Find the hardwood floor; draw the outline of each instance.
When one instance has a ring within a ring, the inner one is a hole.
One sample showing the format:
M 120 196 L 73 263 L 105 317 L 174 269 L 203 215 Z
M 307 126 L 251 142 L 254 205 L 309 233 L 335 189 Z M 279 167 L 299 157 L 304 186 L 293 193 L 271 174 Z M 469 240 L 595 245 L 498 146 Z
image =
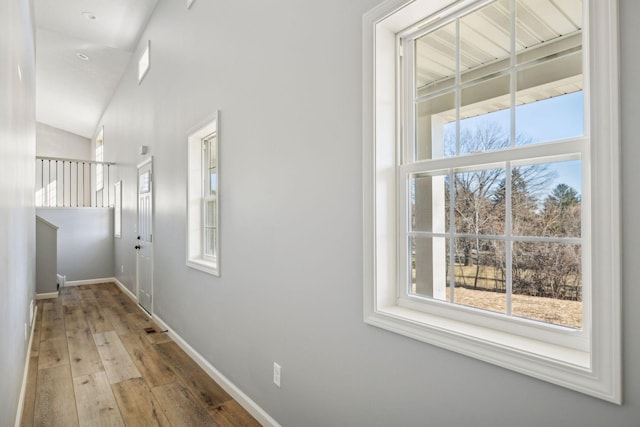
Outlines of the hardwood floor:
M 113 283 L 62 288 L 58 299 L 39 301 L 31 353 L 27 387 L 22 418 L 22 426 L 245 426 L 261 426 L 258 422 L 216 383 L 132 301 Z M 145 328 L 152 328 L 155 332 L 148 333 Z

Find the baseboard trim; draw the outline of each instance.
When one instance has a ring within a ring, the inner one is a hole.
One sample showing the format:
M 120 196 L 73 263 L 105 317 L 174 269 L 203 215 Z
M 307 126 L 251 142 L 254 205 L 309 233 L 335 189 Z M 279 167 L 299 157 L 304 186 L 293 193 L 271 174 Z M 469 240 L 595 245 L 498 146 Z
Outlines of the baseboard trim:
M 281 426 L 265 411 L 213 366 L 166 323 L 160 318 L 156 314 L 152 315 L 153 320 L 157 322 L 161 328 L 167 330 L 170 337 L 215 381 L 259 422 L 264 426 L 279 427 Z
M 31 355 L 32 346 L 37 315 L 38 310 L 38 306 L 35 304 L 34 311 L 33 320 L 31 324 L 31 330 L 29 342 L 26 355 L 25 367 L 23 375 L 23 380 L 20 393 L 16 418 L 15 427 L 19 427 L 21 424 L 24 407 L 26 392 Z M 56 295 L 57 298 L 57 292 Z
M 36 300 L 50 299 L 57 298 L 58 298 L 59 294 L 58 292 L 51 292 L 53 293 L 48 293 L 36 294 Z
M 112 277 L 108 277 L 110 278 L 102 278 L 85 280 L 65 281 L 65 287 L 75 286 L 88 285 L 94 284 L 109 283 L 114 282 L 116 279 Z

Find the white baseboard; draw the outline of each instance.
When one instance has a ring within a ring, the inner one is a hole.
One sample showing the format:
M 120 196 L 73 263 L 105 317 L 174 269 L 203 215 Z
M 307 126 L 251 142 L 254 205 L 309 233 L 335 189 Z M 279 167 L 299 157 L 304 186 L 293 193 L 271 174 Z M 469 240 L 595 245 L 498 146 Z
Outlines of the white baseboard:
M 194 349 L 179 335 L 168 326 L 164 321 L 154 314 L 152 317 L 162 329 L 167 329 L 169 335 L 178 345 L 184 351 L 215 381 L 260 423 L 264 426 L 280 427 L 280 424 L 276 422 L 273 418 L 235 385 L 214 367 L 201 355 Z
M 25 367 L 23 375 L 23 380 L 20 393 L 17 412 L 15 424 L 15 427 L 19 427 L 21 425 L 23 409 L 25 401 L 26 392 L 30 362 L 32 345 L 33 341 L 35 327 L 36 323 L 35 320 L 37 316 L 38 307 L 35 305 L 34 309 L 34 313 L 33 320 L 31 326 L 31 330 L 29 342 L 26 355 Z
M 59 294 L 58 292 L 54 292 L 52 293 L 48 293 L 36 294 L 36 300 L 50 299 L 54 298 L 58 298 Z
M 116 279 L 112 277 L 108 277 L 110 278 L 103 278 L 84 280 L 69 281 L 65 281 L 65 286 L 67 287 L 72 286 L 89 285 L 93 284 L 110 283 L 115 281 Z

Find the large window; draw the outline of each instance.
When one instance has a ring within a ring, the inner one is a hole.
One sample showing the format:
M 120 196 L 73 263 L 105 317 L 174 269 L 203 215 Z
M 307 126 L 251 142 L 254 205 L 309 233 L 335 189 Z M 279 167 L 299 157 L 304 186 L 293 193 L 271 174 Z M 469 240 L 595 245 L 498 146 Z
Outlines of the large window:
M 187 266 L 216 275 L 220 274 L 219 237 L 219 152 L 218 115 L 216 114 L 205 123 L 196 127 L 188 137 L 188 225 Z
M 365 268 L 365 318 L 367 322 L 619 403 L 619 314 L 618 217 L 616 64 L 610 49 L 615 45 L 615 1 L 596 2 L 585 0 L 547 1 L 511 0 L 441 2 L 388 0 L 365 17 Z M 615 335 L 603 337 L 603 330 Z

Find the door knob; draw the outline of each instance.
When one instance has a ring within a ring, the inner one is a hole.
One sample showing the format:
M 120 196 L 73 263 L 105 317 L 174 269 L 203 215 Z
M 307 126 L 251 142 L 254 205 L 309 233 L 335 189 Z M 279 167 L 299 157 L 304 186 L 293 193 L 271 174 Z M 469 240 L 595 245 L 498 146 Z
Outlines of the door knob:
M 136 245 L 135 247 L 134 245 L 134 249 L 138 250 L 142 248 L 141 247 L 140 245 Z

